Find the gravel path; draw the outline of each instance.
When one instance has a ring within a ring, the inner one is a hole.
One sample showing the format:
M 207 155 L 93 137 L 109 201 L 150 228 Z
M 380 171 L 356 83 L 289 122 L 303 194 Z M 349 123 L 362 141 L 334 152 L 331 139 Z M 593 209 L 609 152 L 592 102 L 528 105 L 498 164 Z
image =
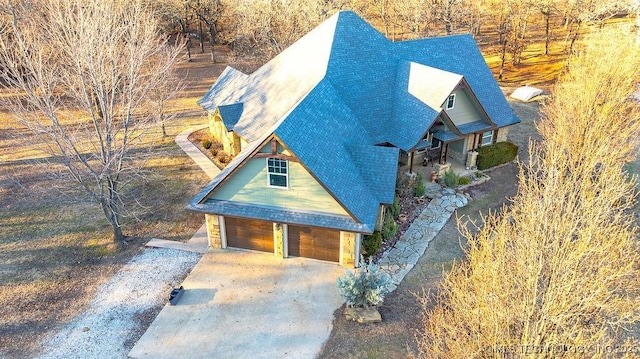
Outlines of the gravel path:
M 46 342 L 39 358 L 126 358 L 131 347 L 143 332 L 137 317 L 148 311 L 161 307 L 167 301 L 170 290 L 181 282 L 201 258 L 201 254 L 162 248 L 147 248 L 119 270 L 116 275 L 98 289 L 96 296 L 85 311 Z

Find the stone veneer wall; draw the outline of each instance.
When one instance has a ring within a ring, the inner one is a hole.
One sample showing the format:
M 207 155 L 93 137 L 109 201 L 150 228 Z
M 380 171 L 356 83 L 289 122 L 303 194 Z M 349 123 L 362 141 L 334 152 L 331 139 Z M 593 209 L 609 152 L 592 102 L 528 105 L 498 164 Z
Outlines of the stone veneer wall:
M 352 268 L 356 267 L 358 253 L 357 252 L 357 245 L 359 244 L 358 237 L 358 233 L 346 232 L 342 231 L 341 234 L 341 254 L 340 263 L 343 267 Z
M 509 133 L 509 127 L 505 127 L 497 129 L 496 142 L 503 142 L 507 141 L 508 131 Z
M 220 230 L 219 217 L 218 215 L 206 214 L 205 215 L 207 232 L 209 241 L 209 245 L 213 248 L 222 248 L 221 234 Z

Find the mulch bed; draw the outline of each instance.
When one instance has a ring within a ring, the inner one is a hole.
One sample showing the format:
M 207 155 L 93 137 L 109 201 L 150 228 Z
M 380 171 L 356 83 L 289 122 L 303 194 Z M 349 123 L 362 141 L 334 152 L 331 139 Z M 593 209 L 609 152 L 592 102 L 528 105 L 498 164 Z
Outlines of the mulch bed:
M 377 254 L 373 256 L 373 262 L 377 263 L 387 251 L 394 247 L 400 238 L 409 228 L 413 222 L 422 212 L 427 206 L 430 201 L 430 198 L 424 197 L 423 203 L 418 203 L 418 199 L 414 197 L 412 191 L 408 190 L 402 190 L 397 194 L 399 202 L 401 214 L 406 214 L 407 219 L 404 223 L 395 218 L 398 228 L 396 235 L 392 238 L 388 240 L 384 240 L 380 249 Z
M 204 149 L 202 142 L 205 138 L 213 142 L 212 147 L 215 146 L 221 147 L 222 145 L 217 142 L 210 134 L 208 128 L 204 128 L 204 129 L 196 131 L 192 133 L 188 136 L 188 140 L 191 142 L 204 154 L 219 168 L 222 169 L 227 166 L 228 162 L 224 163 L 220 161 L 218 156 L 214 156 L 210 149 Z M 230 162 L 230 156 L 226 155 L 228 156 Z M 223 152 L 221 149 L 219 152 Z

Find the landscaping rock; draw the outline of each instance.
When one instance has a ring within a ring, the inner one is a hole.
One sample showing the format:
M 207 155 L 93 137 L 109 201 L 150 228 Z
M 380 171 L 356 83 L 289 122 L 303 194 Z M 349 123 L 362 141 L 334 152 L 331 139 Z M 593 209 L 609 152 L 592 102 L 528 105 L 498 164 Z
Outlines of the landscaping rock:
M 344 313 L 347 320 L 355 321 L 362 324 L 379 323 L 382 321 L 381 315 L 380 314 L 376 307 L 346 307 Z

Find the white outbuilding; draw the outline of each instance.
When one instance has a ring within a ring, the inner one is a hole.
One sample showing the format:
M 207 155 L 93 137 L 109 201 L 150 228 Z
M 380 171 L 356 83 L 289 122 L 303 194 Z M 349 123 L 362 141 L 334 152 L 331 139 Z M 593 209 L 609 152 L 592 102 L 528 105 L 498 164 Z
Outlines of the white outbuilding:
M 526 85 L 516 89 L 510 96 L 511 97 L 522 101 L 527 102 L 539 95 L 543 94 L 543 90 L 530 86 Z

